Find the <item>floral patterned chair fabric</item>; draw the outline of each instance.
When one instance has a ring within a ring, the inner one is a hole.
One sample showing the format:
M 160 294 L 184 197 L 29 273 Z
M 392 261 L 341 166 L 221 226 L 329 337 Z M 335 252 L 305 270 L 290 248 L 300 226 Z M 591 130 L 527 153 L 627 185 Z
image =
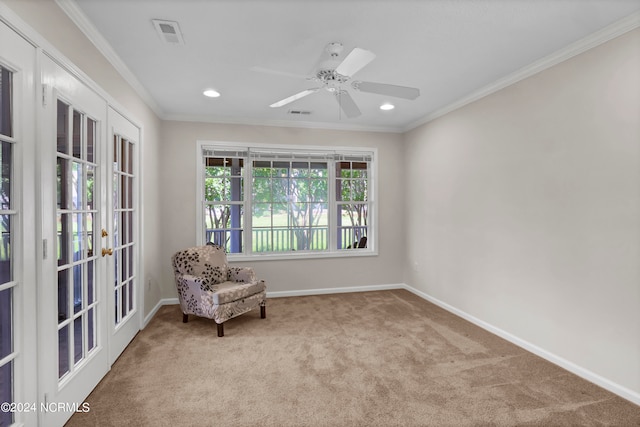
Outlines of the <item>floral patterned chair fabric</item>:
M 229 267 L 224 249 L 216 245 L 209 244 L 205 246 L 193 247 L 180 251 L 173 255 L 172 260 L 179 300 L 183 314 L 183 322 L 187 323 L 189 314 L 195 315 L 212 319 L 216 322 L 218 330 L 218 336 L 223 336 L 223 322 L 259 307 L 262 319 L 266 317 L 266 284 L 264 280 L 258 280 L 250 267 Z

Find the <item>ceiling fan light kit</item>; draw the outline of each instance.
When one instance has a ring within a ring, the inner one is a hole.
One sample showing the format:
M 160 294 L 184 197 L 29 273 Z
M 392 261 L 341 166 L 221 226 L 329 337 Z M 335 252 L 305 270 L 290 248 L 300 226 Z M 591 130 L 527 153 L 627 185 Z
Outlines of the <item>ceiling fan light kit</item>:
M 304 90 L 274 103 L 269 106 L 275 108 L 284 106 L 323 89 L 335 95 L 341 111 L 349 118 L 361 116 L 361 111 L 347 90 L 343 86 L 359 71 L 375 59 L 376 55 L 370 51 L 357 47 L 352 50 L 337 66 L 333 67 L 334 60 L 339 57 L 343 49 L 343 44 L 334 41 L 326 46 L 325 51 L 330 55 L 331 59 L 322 63 L 320 67 L 313 76 L 307 79 L 321 84 L 321 86 Z M 358 91 L 412 100 L 416 99 L 421 92 L 416 88 L 380 83 L 357 81 L 351 82 L 351 88 Z

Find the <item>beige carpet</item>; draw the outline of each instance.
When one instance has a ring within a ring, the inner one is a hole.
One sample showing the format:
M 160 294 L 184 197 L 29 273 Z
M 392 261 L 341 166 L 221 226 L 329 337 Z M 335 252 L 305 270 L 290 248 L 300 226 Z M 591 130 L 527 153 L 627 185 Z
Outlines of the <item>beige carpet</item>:
M 210 320 L 192 317 L 183 325 L 179 306 L 163 306 L 144 331 L 140 332 L 89 397 L 91 412 L 74 414 L 67 426 L 442 426 L 585 425 L 640 426 L 640 407 L 582 379 L 403 290 L 269 299 L 266 319 L 260 319 L 258 310 L 225 323 L 225 338 L 217 338 L 215 324 Z

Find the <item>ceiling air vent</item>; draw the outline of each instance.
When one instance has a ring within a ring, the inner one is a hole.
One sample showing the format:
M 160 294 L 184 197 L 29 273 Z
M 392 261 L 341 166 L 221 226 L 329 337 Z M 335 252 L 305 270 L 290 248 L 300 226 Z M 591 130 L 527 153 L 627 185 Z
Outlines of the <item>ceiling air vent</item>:
M 174 21 L 171 21 L 154 19 L 153 22 L 154 26 L 160 37 L 165 43 L 174 44 L 180 44 L 184 45 L 184 41 L 178 23 Z
M 297 110 L 290 110 L 289 109 L 288 114 L 293 115 L 310 115 L 311 113 L 311 111 Z

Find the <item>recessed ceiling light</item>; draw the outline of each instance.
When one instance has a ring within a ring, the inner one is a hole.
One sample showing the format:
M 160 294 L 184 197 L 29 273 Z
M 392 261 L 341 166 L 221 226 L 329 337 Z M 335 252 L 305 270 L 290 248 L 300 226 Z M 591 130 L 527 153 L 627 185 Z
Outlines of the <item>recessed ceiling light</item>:
M 208 89 L 203 92 L 203 93 L 205 96 L 214 98 L 220 96 L 220 93 L 213 89 Z
M 388 103 L 383 103 L 379 108 L 384 111 L 388 111 L 393 109 L 396 107 L 392 104 Z

